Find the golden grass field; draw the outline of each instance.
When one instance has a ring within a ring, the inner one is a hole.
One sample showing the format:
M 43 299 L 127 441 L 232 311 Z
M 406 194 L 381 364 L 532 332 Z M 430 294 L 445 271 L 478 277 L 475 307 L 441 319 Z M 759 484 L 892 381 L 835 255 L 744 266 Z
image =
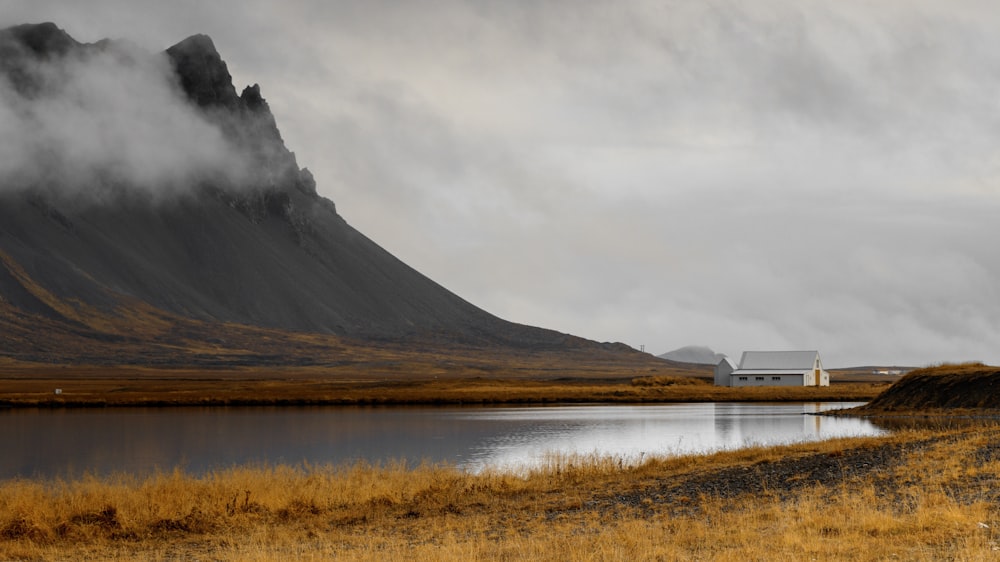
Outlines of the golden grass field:
M 542 468 L 470 474 L 448 466 L 365 465 L 236 467 L 198 476 L 181 472 L 52 480 L 0 480 L 0 560 L 733 560 L 1000 560 L 1000 425 L 994 420 L 933 418 L 936 428 L 926 428 L 918 415 L 889 419 L 896 431 L 881 437 L 854 438 L 672 458 L 552 457 Z M 557 380 L 455 379 L 330 381 L 307 369 L 247 382 L 234 373 L 205 380 L 201 370 L 186 377 L 4 379 L 0 384 L 4 398 L 24 407 L 50 400 L 54 383 L 67 387 L 61 399 L 92 405 L 213 403 L 239 404 L 255 393 L 276 403 L 435 403 L 599 401 L 610 402 L 733 400 L 866 400 L 887 386 L 867 383 L 839 384 L 826 388 L 716 388 L 705 380 L 662 373 L 610 380 L 587 378 Z M 930 371 L 933 375 L 968 370 L 977 376 L 993 376 L 995 368 L 960 366 Z
M 705 379 L 671 375 L 642 376 L 604 379 L 590 378 L 568 378 L 544 380 L 490 378 L 457 379 L 453 378 L 404 380 L 323 378 L 321 372 L 301 369 L 285 376 L 271 374 L 266 378 L 239 378 L 239 373 L 221 378 L 219 373 L 174 372 L 170 378 L 90 378 L 107 376 L 106 372 L 55 378 L 0 378 L 0 406 L 26 407 L 105 406 L 258 405 L 305 405 L 567 403 L 620 403 L 742 401 L 868 401 L 888 387 L 886 383 L 845 383 L 824 387 L 773 387 L 739 388 L 717 387 Z M 56 388 L 62 389 L 60 395 L 53 394 Z
M 326 466 L 235 468 L 197 477 L 178 472 L 143 477 L 127 476 L 48 481 L 15 480 L 0 482 L 0 560 L 22 560 L 739 560 L 997 560 L 1000 550 L 1000 426 L 979 426 L 966 428 L 905 430 L 884 437 L 851 439 L 672 458 L 649 458 L 633 465 L 614 458 L 553 458 L 546 467 L 522 474 L 494 472 L 467 474 L 445 466 Z

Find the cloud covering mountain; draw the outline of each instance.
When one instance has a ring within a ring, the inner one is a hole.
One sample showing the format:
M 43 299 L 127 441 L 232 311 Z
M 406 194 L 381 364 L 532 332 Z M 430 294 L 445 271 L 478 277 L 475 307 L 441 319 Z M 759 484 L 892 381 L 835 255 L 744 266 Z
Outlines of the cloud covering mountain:
M 209 33 L 226 53 L 238 82 L 259 81 L 266 88 L 286 139 L 316 175 L 319 192 L 334 199 L 352 223 L 416 267 L 499 316 L 601 339 L 668 346 L 700 341 L 731 354 L 744 349 L 819 349 L 828 364 L 917 364 L 951 360 L 1000 361 L 1000 264 L 992 247 L 1000 201 L 996 148 L 1000 143 L 1000 34 L 1000 8 L 980 0 L 807 3 L 788 0 L 677 2 L 484 2 L 441 0 L 418 4 L 387 2 L 154 2 L 114 0 L 36 2 L 7 0 L 0 13 L 11 22 L 56 20 L 86 41 L 124 35 L 155 51 L 193 32 Z
M 84 46 L 53 26 L 25 26 L 10 30 L 0 38 L 0 58 L 6 71 L 0 74 L 0 129 L 4 132 L 0 147 L 0 190 L 29 187 L 84 193 L 73 194 L 100 197 L 114 187 L 141 190 L 159 197 L 209 181 L 238 185 L 247 181 L 249 162 L 218 127 L 192 105 L 178 83 L 170 58 L 163 53 L 154 54 L 124 41 L 107 41 Z
M 142 345 L 191 351 L 177 341 L 195 339 L 194 347 L 224 345 L 230 331 L 245 339 L 249 327 L 340 336 L 356 342 L 505 349 L 510 351 L 579 349 L 638 356 L 623 346 L 603 345 L 554 331 L 507 322 L 478 308 L 411 268 L 346 223 L 329 200 L 318 195 L 312 176 L 285 147 L 268 105 L 255 84 L 237 95 L 226 65 L 208 36 L 194 35 L 158 54 L 129 51 L 108 41 L 81 45 L 51 23 L 0 30 L 0 43 L 5 50 L 7 125 L 26 136 L 9 138 L 14 156 L 0 182 L 0 356 L 31 362 L 71 361 L 114 363 L 121 348 L 131 362 L 142 362 Z M 252 349 L 271 346 L 289 334 L 250 337 Z M 91 352 L 85 341 L 112 343 L 111 351 Z M 326 357 L 337 352 L 335 339 L 317 345 Z M 312 360 L 291 350 L 279 356 L 297 362 Z M 211 344 L 194 335 L 215 331 Z M 212 352 L 198 351 L 194 360 L 212 359 Z M 59 342 L 74 341 L 72 350 Z

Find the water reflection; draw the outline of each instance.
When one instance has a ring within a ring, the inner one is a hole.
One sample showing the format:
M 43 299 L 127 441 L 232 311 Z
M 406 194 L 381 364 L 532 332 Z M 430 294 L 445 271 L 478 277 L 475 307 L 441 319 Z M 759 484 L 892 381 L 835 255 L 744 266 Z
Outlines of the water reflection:
M 448 462 L 473 471 L 486 466 L 511 467 L 539 463 L 550 453 L 615 455 L 628 458 L 650 455 L 706 452 L 755 444 L 783 443 L 851 435 L 874 435 L 884 431 L 862 419 L 808 416 L 802 414 L 857 404 L 832 403 L 824 404 L 684 404 L 645 406 L 568 406 L 505 408 L 221 408 L 69 410 L 0 410 L 0 479 L 21 476 L 69 476 L 86 472 L 102 474 L 119 471 L 141 473 L 180 466 L 195 473 L 242 463 L 315 463 L 384 462 L 392 460 Z
M 670 455 L 709 452 L 755 445 L 781 444 L 846 436 L 877 435 L 884 432 L 864 419 L 803 415 L 859 404 L 829 403 L 801 404 L 719 404 L 678 404 L 654 406 L 564 406 L 547 411 L 534 408 L 506 408 L 492 412 L 457 413 L 453 415 L 465 423 L 491 422 L 504 425 L 509 429 L 473 448 L 463 466 L 474 469 L 484 466 L 516 467 L 541 463 L 552 453 L 614 455 L 631 461 L 645 455 Z

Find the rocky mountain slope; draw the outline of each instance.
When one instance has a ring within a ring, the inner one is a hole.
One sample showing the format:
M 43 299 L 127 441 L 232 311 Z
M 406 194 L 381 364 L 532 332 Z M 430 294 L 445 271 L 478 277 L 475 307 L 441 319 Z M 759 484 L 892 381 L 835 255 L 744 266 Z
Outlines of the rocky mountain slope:
M 9 157 L 0 171 L 0 356 L 27 361 L 94 361 L 133 346 L 124 361 L 140 362 L 172 351 L 210 355 L 233 342 L 260 351 L 289 334 L 317 333 L 354 341 L 434 344 L 517 349 L 585 349 L 597 352 L 628 353 L 627 349 L 504 321 L 472 305 L 411 268 L 346 223 L 331 201 L 318 195 L 311 175 L 285 146 L 269 108 L 256 84 L 237 94 L 226 65 L 208 36 L 195 35 L 158 54 L 143 53 L 116 41 L 81 44 L 53 24 L 19 26 L 0 31 L 0 121 L 20 142 L 0 147 Z

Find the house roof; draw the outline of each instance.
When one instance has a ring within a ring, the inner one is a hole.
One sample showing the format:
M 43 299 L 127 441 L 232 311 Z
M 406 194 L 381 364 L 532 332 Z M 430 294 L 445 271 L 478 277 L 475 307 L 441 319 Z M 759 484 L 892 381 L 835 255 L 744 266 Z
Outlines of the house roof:
M 724 356 L 719 362 L 716 366 L 721 365 L 725 363 L 732 367 L 733 371 L 734 370 L 738 369 L 738 365 L 732 359 L 727 356 Z
M 812 369 L 818 357 L 818 351 L 745 351 L 739 365 L 739 370 L 743 371 L 750 370 L 765 370 L 769 372 L 780 370 L 802 371 Z

